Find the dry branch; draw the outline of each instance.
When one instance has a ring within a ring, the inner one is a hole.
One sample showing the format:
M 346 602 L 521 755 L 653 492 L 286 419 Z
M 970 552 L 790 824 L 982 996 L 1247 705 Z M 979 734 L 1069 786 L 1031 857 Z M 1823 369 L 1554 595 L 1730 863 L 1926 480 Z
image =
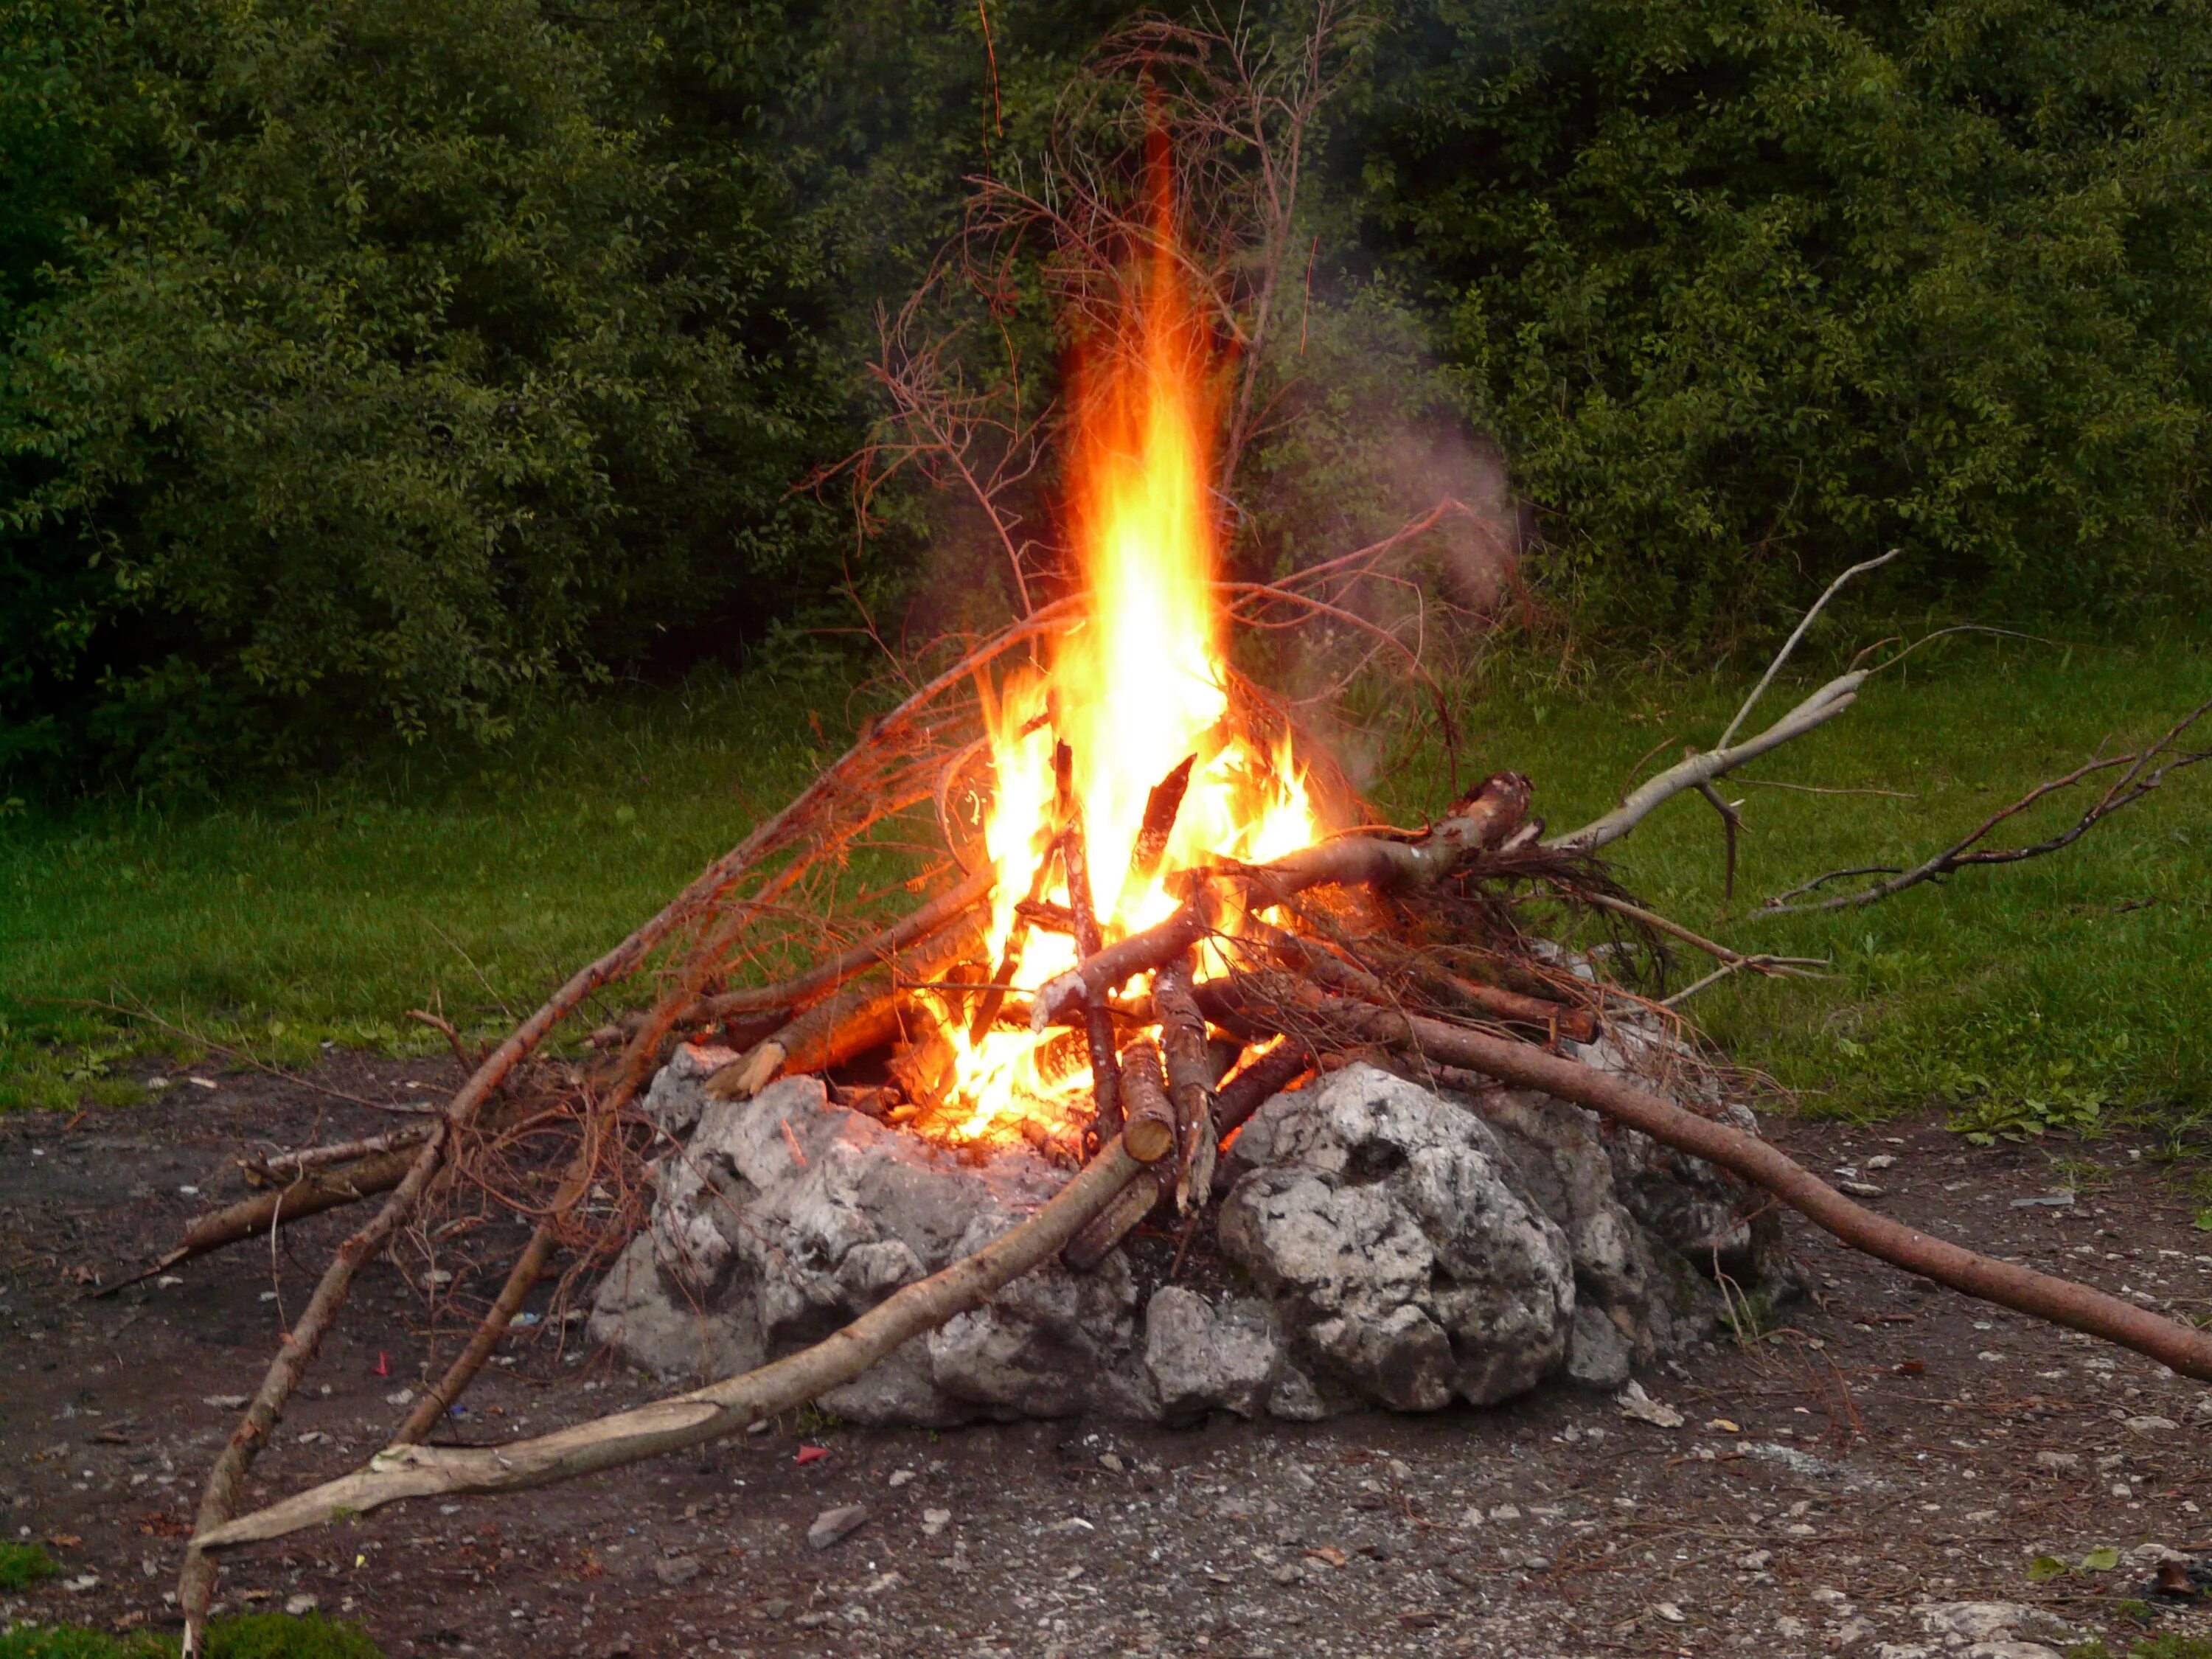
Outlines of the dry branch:
M 733 1379 L 542 1437 L 494 1448 L 392 1447 L 380 1453 L 363 1468 L 246 1516 L 201 1530 L 191 1546 L 201 1556 L 275 1538 L 408 1498 L 529 1490 L 625 1465 L 741 1431 L 751 1424 L 796 1407 L 859 1375 L 906 1341 L 981 1304 L 1061 1248 L 1144 1170 L 1116 1139 L 1024 1222 L 979 1252 L 896 1293 L 822 1342 Z
M 1225 1080 L 1216 1096 L 1216 1127 L 1218 1138 L 1224 1141 L 1269 1099 L 1291 1086 L 1300 1077 L 1315 1069 L 1314 1058 L 1305 1042 L 1287 1035 Z
M 1178 1210 L 1186 1213 L 1210 1195 L 1217 1149 L 1213 1089 L 1218 1079 L 1209 1053 L 1206 1023 L 1193 994 L 1193 962 L 1188 952 L 1161 968 L 1153 985 L 1153 1006 L 1160 1023 L 1162 1047 L 1165 1056 L 1168 1091 L 1177 1124 L 1179 1151 L 1175 1192 Z
M 1686 1110 L 1622 1078 L 1515 1041 L 1341 999 L 1324 999 L 1316 1011 L 1334 1026 L 1367 1042 L 1407 1048 L 1442 1064 L 1462 1067 L 1583 1105 L 1664 1144 L 1726 1170 L 1776 1195 L 1848 1245 L 1961 1292 L 2129 1347 L 2192 1378 L 2212 1382 L 2212 1334 L 2181 1325 L 2093 1288 L 1991 1258 L 1930 1236 L 1855 1204 L 1773 1146 L 1741 1131 Z
M 178 1245 L 140 1273 L 94 1292 L 103 1297 L 197 1257 L 240 1242 L 267 1237 L 272 1230 L 392 1190 L 405 1177 L 433 1129 L 404 1131 L 404 1142 L 337 1169 L 318 1169 L 303 1173 L 284 1185 L 233 1204 L 191 1223 Z
M 1757 915 L 1807 914 L 1864 907 L 1971 866 L 2011 864 L 2044 856 L 2068 847 L 2109 816 L 2134 805 L 2160 787 L 2170 774 L 2212 758 L 2212 750 L 2173 752 L 2172 744 L 2212 709 L 2209 701 L 2188 713 L 2154 744 L 2142 750 L 2086 763 L 2063 776 L 2040 783 L 2019 799 L 1991 815 L 1965 837 L 1911 870 L 1856 868 L 1831 872 L 1768 900 Z M 2037 843 L 2012 848 L 1984 848 L 1978 845 L 2001 824 L 2093 775 L 2124 768 L 2125 771 L 2067 829 Z M 1889 878 L 1860 890 L 1800 905 L 1787 902 L 1832 881 L 1866 874 L 1884 874 Z

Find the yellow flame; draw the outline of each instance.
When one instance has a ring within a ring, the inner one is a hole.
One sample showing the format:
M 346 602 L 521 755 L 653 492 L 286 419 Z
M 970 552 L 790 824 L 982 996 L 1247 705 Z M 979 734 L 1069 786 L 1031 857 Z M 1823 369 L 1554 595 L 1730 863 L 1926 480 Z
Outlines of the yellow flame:
M 1058 642 L 1048 673 L 1012 677 L 986 714 L 997 780 L 984 844 L 998 873 L 989 952 L 995 967 L 1055 830 L 1055 742 L 1070 745 L 1097 914 L 1107 942 L 1163 919 L 1175 906 L 1164 875 L 1222 857 L 1261 861 L 1312 842 L 1317 831 L 1307 789 L 1285 743 L 1264 754 L 1233 726 L 1216 596 L 1216 519 L 1212 508 L 1212 362 L 1165 249 L 1149 270 L 1136 349 L 1095 354 L 1078 365 L 1069 526 L 1083 562 L 1083 620 Z M 956 1016 L 947 1020 L 957 1053 L 951 1096 L 959 1140 L 1011 1139 L 1026 1119 L 1058 1132 L 1088 1119 L 1088 1060 L 1068 1069 L 1066 1040 L 1002 1026 L 970 1042 Z M 1188 756 L 1197 760 L 1158 874 L 1128 891 L 1131 860 L 1151 791 Z M 1010 981 L 1018 992 L 1033 989 L 1075 963 L 1074 945 L 1064 933 L 1030 931 Z M 1067 902 L 1064 878 L 1055 876 L 1054 902 Z

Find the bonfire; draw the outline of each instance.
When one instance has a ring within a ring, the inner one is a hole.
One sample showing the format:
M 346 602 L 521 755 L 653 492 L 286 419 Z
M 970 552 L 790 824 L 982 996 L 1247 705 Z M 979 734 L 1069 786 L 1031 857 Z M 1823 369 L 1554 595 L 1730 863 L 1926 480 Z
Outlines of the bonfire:
M 1164 188 L 1123 247 L 1122 308 L 1078 353 L 1063 433 L 1069 587 L 923 678 L 843 756 L 629 939 L 580 971 L 486 1056 L 435 1120 L 407 1135 L 295 1158 L 263 1197 L 205 1223 L 161 1267 L 334 1204 L 390 1194 L 339 1252 L 211 1474 L 179 1597 L 196 1642 L 221 1553 L 404 1498 L 526 1488 L 702 1442 L 811 1400 L 1049 1259 L 1093 1268 L 1152 1215 L 1188 1230 L 1204 1217 L 1221 1148 L 1267 1099 L 1355 1060 L 1470 1092 L 1502 1081 L 1573 1103 L 1765 1189 L 1864 1250 L 1983 1296 L 2128 1343 L 2192 1376 L 2212 1376 L 2212 1339 L 2118 1300 L 1926 1237 L 1869 1212 L 1658 1078 L 1589 1066 L 1582 1046 L 1629 1032 L 1662 1033 L 1681 1057 L 1678 1017 L 1634 969 L 1667 944 L 1710 953 L 1717 974 L 1797 972 L 1811 964 L 1728 950 L 1640 906 L 1607 878 L 1595 855 L 1675 795 L 1703 793 L 1735 823 L 1713 781 L 1844 713 L 1869 672 L 1857 667 L 1820 685 L 1763 731 L 1736 736 L 1805 629 L 1801 627 L 1719 743 L 1658 773 L 1595 823 L 1547 837 L 1527 777 L 1486 777 L 1429 823 L 1388 826 L 1278 702 L 1232 665 L 1240 626 L 1300 612 L 1389 635 L 1348 601 L 1362 576 L 1463 508 L 1447 501 L 1387 540 L 1265 584 L 1224 580 L 1218 433 L 1247 416 L 1216 406 L 1225 379 L 1212 321 L 1192 296 Z M 679 1042 L 713 1070 L 707 1092 L 734 1102 L 793 1073 L 821 1074 L 835 1102 L 969 1159 L 1036 1153 L 1071 1171 L 1049 1200 L 988 1249 L 898 1291 L 820 1345 L 653 1406 L 499 1449 L 421 1444 L 485 1362 L 562 1249 L 603 1261 L 641 1212 L 592 1219 L 589 1195 L 652 1143 L 635 1103 Z M 557 1192 L 514 1206 L 536 1232 L 465 1348 L 365 1469 L 251 1515 L 237 1515 L 246 1472 L 366 1262 L 412 1224 L 447 1171 L 533 1115 L 501 1093 L 562 1020 L 644 969 L 659 975 L 652 1005 L 605 1025 L 597 1068 L 537 1074 L 574 1131 Z M 933 821 L 940 844 L 908 890 L 922 902 L 888 923 L 860 921 L 836 874 L 882 825 L 912 833 Z M 1540 936 L 1564 908 L 1613 927 L 1620 949 L 1577 958 Z M 2154 785 L 2172 735 L 2142 755 L 2101 811 Z

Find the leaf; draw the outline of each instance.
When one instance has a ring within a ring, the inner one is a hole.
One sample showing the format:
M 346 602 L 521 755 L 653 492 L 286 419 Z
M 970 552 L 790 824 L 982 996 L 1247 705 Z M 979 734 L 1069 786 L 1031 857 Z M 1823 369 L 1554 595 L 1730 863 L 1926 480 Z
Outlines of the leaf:
M 2057 1557 L 2045 1555 L 2037 1557 L 2031 1562 L 2027 1570 L 2027 1577 L 2031 1583 L 2042 1583 L 2066 1575 L 2070 1570 L 2063 1561 Z
M 2118 1565 L 2119 1556 L 2116 1548 L 2110 1546 L 2100 1546 L 2089 1552 L 2081 1560 L 2080 1567 L 2082 1571 L 2101 1571 L 2112 1570 Z

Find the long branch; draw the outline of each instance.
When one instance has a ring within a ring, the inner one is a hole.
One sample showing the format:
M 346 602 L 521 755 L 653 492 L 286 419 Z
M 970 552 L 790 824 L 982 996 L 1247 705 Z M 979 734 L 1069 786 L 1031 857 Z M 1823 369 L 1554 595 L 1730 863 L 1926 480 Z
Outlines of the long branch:
M 813 1347 L 706 1388 L 537 1437 L 495 1448 L 391 1447 L 374 1455 L 365 1468 L 246 1516 L 201 1529 L 191 1547 L 202 1556 L 276 1538 L 406 1498 L 529 1490 L 619 1467 L 741 1431 L 753 1423 L 799 1406 L 859 1375 L 903 1343 L 975 1307 L 1060 1249 L 1146 1167 L 1128 1154 L 1117 1137 L 1032 1216 L 975 1254 L 900 1291 Z
M 1583 1104 L 1676 1149 L 1733 1172 L 1775 1195 L 1850 1246 L 1966 1294 L 2126 1346 L 2194 1379 L 2212 1381 L 2212 1336 L 2087 1286 L 1992 1258 L 1924 1233 L 1852 1202 L 1771 1145 L 1730 1126 L 1693 1114 L 1620 1077 L 1528 1045 L 1426 1018 L 1338 999 L 1325 999 L 1318 1012 L 1367 1041 L 1412 1047 L 1430 1058 Z

